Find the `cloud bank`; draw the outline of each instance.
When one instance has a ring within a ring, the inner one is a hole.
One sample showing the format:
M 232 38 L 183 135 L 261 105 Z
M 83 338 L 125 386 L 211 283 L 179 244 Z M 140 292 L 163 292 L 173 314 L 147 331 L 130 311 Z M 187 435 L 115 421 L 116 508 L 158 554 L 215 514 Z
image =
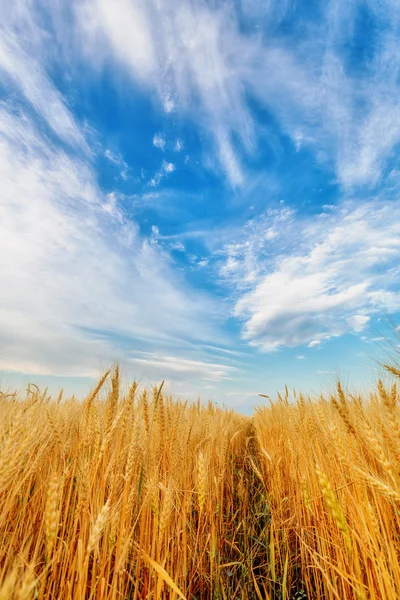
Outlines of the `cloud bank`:
M 385 310 L 396 311 L 400 301 L 398 281 L 400 270 L 397 259 L 400 251 L 400 206 L 398 202 L 389 203 L 375 201 L 359 205 L 349 202 L 334 210 L 329 210 L 313 218 L 303 218 L 286 209 L 269 212 L 261 222 L 250 222 L 244 240 L 226 247 L 221 274 L 236 290 L 237 298 L 233 314 L 243 322 L 243 339 L 263 350 L 272 351 L 284 346 L 292 347 L 304 345 L 317 346 L 322 341 L 351 332 L 360 332 L 365 328 L 371 316 Z M 279 245 L 287 251 L 279 253 L 274 248 Z

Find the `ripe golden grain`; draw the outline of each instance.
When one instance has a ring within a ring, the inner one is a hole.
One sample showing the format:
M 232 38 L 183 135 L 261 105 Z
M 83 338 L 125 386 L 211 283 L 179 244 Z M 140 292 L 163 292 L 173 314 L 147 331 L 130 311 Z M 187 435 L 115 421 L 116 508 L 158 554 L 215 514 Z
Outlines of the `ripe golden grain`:
M 45 516 L 45 531 L 47 543 L 47 555 L 50 559 L 54 545 L 58 527 L 59 516 L 58 505 L 58 499 L 60 483 L 58 474 L 54 473 L 50 480 L 48 488 L 47 497 Z
M 107 501 L 99 513 L 92 529 L 86 551 L 87 555 L 91 554 L 96 548 L 101 538 L 102 533 L 107 521 L 110 508 L 110 502 L 108 499 Z
M 350 533 L 346 519 L 341 506 L 333 490 L 330 482 L 326 474 L 316 465 L 316 473 L 318 477 L 322 492 L 324 496 L 328 509 L 332 516 L 338 528 L 342 533 L 348 547 L 351 548 Z
M 202 513 L 204 510 L 206 498 L 207 485 L 206 480 L 206 470 L 204 454 L 201 450 L 198 455 L 197 464 L 197 484 L 198 504 L 200 513 Z
M 320 395 L 315 400 L 299 395 L 292 405 L 287 388 L 278 401 L 257 409 L 251 419 L 214 405 L 175 401 L 158 390 L 138 394 L 134 383 L 124 396 L 118 369 L 114 371 L 106 399 L 98 397 L 109 374 L 105 374 L 83 404 L 74 398 L 52 399 L 31 385 L 24 400 L 0 395 L 0 599 L 12 600 L 90 598 L 183 598 L 257 600 L 277 597 L 334 600 L 367 597 L 371 600 L 397 600 L 400 596 L 400 511 L 400 493 L 397 388 L 378 383 L 377 392 L 366 397 L 350 396 L 340 384 L 329 402 Z

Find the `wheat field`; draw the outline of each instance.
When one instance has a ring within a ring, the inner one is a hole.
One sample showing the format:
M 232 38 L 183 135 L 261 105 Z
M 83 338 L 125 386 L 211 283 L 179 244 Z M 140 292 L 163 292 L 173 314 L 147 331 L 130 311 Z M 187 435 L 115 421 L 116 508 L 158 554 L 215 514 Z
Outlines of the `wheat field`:
M 346 599 L 397 600 L 400 596 L 400 446 L 399 395 L 395 384 L 386 387 L 378 380 L 376 389 L 365 399 L 348 395 L 339 384 L 334 394 L 317 398 L 289 397 L 288 391 L 273 402 L 266 397 L 252 418 L 208 404 L 180 402 L 164 395 L 162 389 L 144 390 L 133 383 L 128 390 L 122 386 L 117 368 L 103 376 L 86 400 L 51 398 L 31 384 L 23 396 L 0 394 L 0 600 L 58 599 L 151 599 L 186 600 Z M 396 368 L 388 367 L 395 382 L 400 373 Z

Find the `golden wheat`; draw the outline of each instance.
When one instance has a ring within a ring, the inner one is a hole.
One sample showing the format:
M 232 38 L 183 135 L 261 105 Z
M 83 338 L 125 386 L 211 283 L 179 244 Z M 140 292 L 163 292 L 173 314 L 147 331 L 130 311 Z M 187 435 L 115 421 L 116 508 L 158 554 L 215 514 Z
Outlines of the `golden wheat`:
M 84 402 L 58 395 L 54 400 L 31 384 L 24 399 L 0 394 L 0 600 L 22 600 L 55 598 L 59 600 L 174 599 L 221 600 L 302 599 L 333 600 L 342 599 L 397 600 L 400 596 L 400 431 L 397 388 L 378 382 L 377 392 L 365 398 L 349 396 L 339 383 L 329 402 L 322 396 L 312 400 L 296 393 L 292 404 L 288 389 L 267 407 L 258 408 L 251 419 L 214 405 L 176 401 L 162 394 L 161 388 L 140 391 L 134 382 L 123 395 L 118 367 L 111 374 L 108 392 L 103 389 L 110 374 L 106 372 Z M 396 368 L 389 369 L 396 376 Z

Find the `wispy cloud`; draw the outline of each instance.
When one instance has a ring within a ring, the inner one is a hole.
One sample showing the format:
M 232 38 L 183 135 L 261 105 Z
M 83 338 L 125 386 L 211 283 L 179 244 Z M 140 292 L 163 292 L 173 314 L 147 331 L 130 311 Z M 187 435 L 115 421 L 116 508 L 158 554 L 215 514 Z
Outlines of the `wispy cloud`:
M 127 181 L 129 176 L 128 177 L 129 167 L 125 161 L 122 154 L 114 152 L 109 149 L 105 149 L 104 155 L 107 159 L 119 169 L 119 176 L 125 181 Z
M 98 186 L 91 165 L 85 159 L 71 156 L 41 133 L 29 116 L 3 103 L 0 107 L 0 178 L 2 182 L 2 200 L 0 204 L 0 268 L 7 285 L 2 287 L 0 318 L 2 356 L 1 367 L 40 372 L 92 373 L 99 368 L 99 360 L 107 361 L 120 352 L 119 335 L 133 339 L 187 339 L 189 332 L 196 337 L 196 322 L 209 322 L 204 311 L 213 310 L 211 301 L 192 294 L 181 279 L 171 271 L 168 256 L 140 235 L 134 222 L 126 220 L 117 205 L 117 197 L 104 194 Z
M 193 377 L 203 380 L 221 381 L 226 379 L 239 372 L 237 367 L 220 363 L 196 360 L 175 356 L 162 356 L 155 354 L 145 358 L 139 357 L 130 359 L 132 363 L 150 370 L 152 378 L 163 377 L 179 376 L 184 378 Z
M 400 298 L 399 287 L 396 283 L 400 272 L 397 259 L 400 248 L 400 207 L 398 203 L 374 202 L 360 205 L 348 203 L 333 212 L 323 213 L 313 220 L 290 214 L 290 222 L 285 208 L 282 215 L 269 215 L 271 227 L 252 226 L 257 235 L 245 236 L 244 240 L 226 248 L 226 258 L 221 270 L 222 275 L 235 286 L 238 296 L 233 314 L 243 322 L 243 339 L 268 352 L 283 346 L 318 346 L 322 341 L 351 332 L 362 332 L 372 315 L 384 309 L 393 310 L 397 308 Z M 295 241 L 290 248 L 283 245 L 281 252 L 275 250 L 276 244 L 285 240 L 269 239 L 267 232 L 273 230 L 280 217 L 286 222 L 282 235 Z
M 166 111 L 182 110 L 190 114 L 195 109 L 197 122 L 213 135 L 220 161 L 232 184 L 239 185 L 243 180 L 243 169 L 233 139 L 236 135 L 247 149 L 253 145 L 254 137 L 252 118 L 246 104 L 245 93 L 237 63 L 244 60 L 242 53 L 248 51 L 239 32 L 239 27 L 232 11 L 222 8 L 212 8 L 205 2 L 189 3 L 179 0 L 169 3 L 161 3 L 154 0 L 118 0 L 111 4 L 105 0 L 87 0 L 76 5 L 76 15 L 88 56 L 97 64 L 100 58 L 107 59 L 106 52 L 110 54 L 141 84 L 155 90 Z
M 263 52 L 253 70 L 247 68 L 248 83 L 259 98 L 269 107 L 298 147 L 312 147 L 321 163 L 332 163 L 339 182 L 347 188 L 359 185 L 376 185 L 400 138 L 400 109 L 398 104 L 400 59 L 397 49 L 400 30 L 399 7 L 391 0 L 367 5 L 339 1 L 325 3 L 322 20 L 308 25 L 307 34 L 296 40 L 295 50 L 290 49 L 290 37 L 284 45 L 272 42 Z M 356 47 L 362 15 L 367 13 L 374 22 L 373 32 L 363 32 L 363 48 L 368 57 L 352 64 L 349 58 L 349 48 Z M 260 78 L 260 69 L 269 76 Z
M 397 50 L 399 30 L 399 11 L 395 2 L 372 3 L 368 8 L 376 21 L 369 60 L 359 69 L 351 68 L 345 49 L 355 40 L 362 7 L 341 0 L 324 4 L 319 21 L 301 21 L 286 37 L 274 36 L 274 29 L 288 10 L 287 2 L 280 5 L 242 1 L 238 12 L 201 1 L 191 3 L 175 0 L 171 3 L 139 0 L 119 0 L 111 5 L 104 0 L 88 0 L 77 7 L 76 15 L 90 56 L 97 61 L 99 56 L 105 57 L 107 40 L 109 53 L 142 84 L 154 89 L 162 100 L 167 97 L 169 109 L 188 110 L 214 137 L 221 164 L 233 186 L 243 184 L 245 175 L 241 153 L 251 153 L 257 143 L 256 120 L 247 103 L 248 93 L 253 94 L 279 121 L 298 149 L 305 146 L 313 147 L 320 161 L 332 165 L 340 182 L 346 187 L 362 184 L 376 184 L 395 146 L 400 140 L 400 110 L 398 106 L 400 61 Z M 264 41 L 255 27 L 255 17 L 268 31 L 268 41 Z M 131 43 L 133 31 L 136 44 Z M 240 150 L 234 138 L 241 143 Z
M 59 36 L 58 43 L 65 46 L 64 51 L 82 59 L 82 52 L 96 71 L 111 61 L 130 76 L 135 83 L 154 93 L 166 112 L 177 111 L 188 116 L 213 139 L 219 161 L 233 187 L 242 185 L 247 179 L 244 157 L 254 154 L 259 139 L 270 132 L 251 109 L 247 98 L 255 96 L 291 138 L 296 148 L 312 147 L 318 160 L 331 168 L 340 183 L 347 189 L 358 185 L 376 185 L 400 140 L 400 109 L 398 105 L 400 60 L 397 50 L 400 27 L 399 9 L 395 1 L 385 0 L 364 5 L 337 0 L 328 2 L 321 8 L 320 19 L 296 19 L 294 9 L 292 26 L 284 33 L 276 34 L 283 17 L 291 12 L 289 3 L 262 3 L 243 0 L 229 10 L 223 3 L 148 0 L 86 0 L 72 4 L 69 17 L 76 20 L 68 25 L 75 35 Z M 59 3 L 49 5 L 41 1 L 18 0 L 18 17 L 11 19 L 12 11 L 7 11 L 9 26 L 3 33 L 0 54 L 0 63 L 58 134 L 78 145 L 84 141 L 58 93 L 46 84 L 46 77 L 37 60 L 16 43 L 16 34 L 21 32 L 21 21 L 29 31 L 29 39 L 40 35 L 46 21 L 35 16 L 48 12 L 53 25 L 59 21 Z M 356 46 L 361 11 L 368 12 L 375 23 L 373 32 L 363 37 L 368 58 L 360 58 L 357 69 L 349 59 L 349 49 Z M 165 137 L 156 134 L 154 141 L 158 148 L 164 148 Z M 260 36 L 260 25 L 269 35 Z M 44 91 L 44 96 L 35 95 L 39 89 Z M 216 161 L 208 160 L 211 169 Z
M 180 152 L 184 149 L 184 145 L 181 139 L 177 139 L 175 143 L 174 150 L 176 152 Z
M 174 172 L 176 168 L 174 164 L 170 162 L 164 160 L 160 169 L 152 178 L 149 182 L 150 187 L 156 187 L 160 184 L 161 180 L 169 174 L 173 173 Z
M 35 55 L 29 55 L 24 49 L 12 29 L 1 28 L 0 45 L 0 69 L 8 76 L 10 83 L 17 86 L 31 105 L 59 138 L 77 148 L 85 151 L 85 153 L 90 153 L 88 145 L 81 131 L 79 126 L 66 105 L 65 100 L 51 82 L 40 63 Z

